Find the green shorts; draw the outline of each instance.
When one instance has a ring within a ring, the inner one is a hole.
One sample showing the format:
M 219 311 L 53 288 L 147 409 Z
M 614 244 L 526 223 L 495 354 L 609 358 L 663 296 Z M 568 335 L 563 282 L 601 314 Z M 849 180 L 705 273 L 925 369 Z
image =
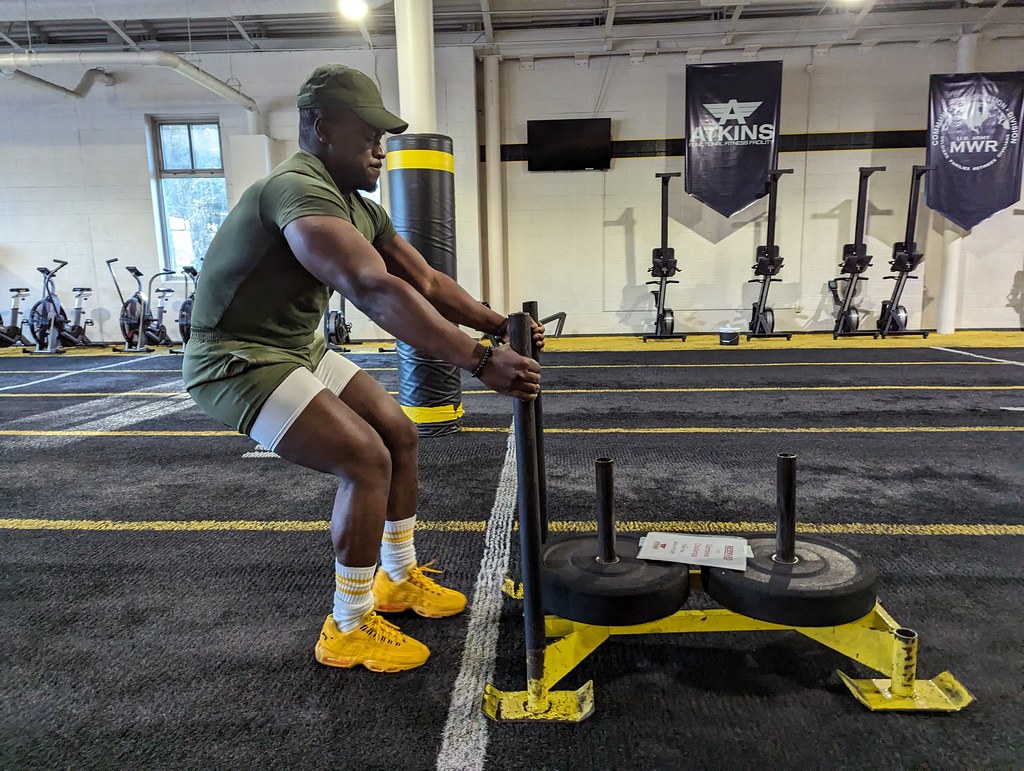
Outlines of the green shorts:
M 185 387 L 192 398 L 207 414 L 243 434 L 248 434 L 263 404 L 292 371 L 299 367 L 314 372 L 327 350 L 323 337 L 315 336 L 309 345 L 297 348 L 281 348 L 228 338 L 215 330 L 193 329 L 185 350 L 182 370 Z

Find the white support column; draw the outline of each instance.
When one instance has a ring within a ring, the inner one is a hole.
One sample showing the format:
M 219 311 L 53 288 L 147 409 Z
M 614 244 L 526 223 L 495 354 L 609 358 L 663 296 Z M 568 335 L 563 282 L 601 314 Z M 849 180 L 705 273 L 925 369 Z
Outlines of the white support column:
M 413 133 L 437 133 L 433 21 L 432 14 L 433 0 L 395 0 L 396 36 L 400 107 L 399 115 L 410 124 L 409 131 Z
M 505 252 L 503 176 L 501 163 L 499 57 L 493 55 L 484 57 L 485 171 L 487 248 L 485 265 L 487 284 L 487 298 L 492 308 L 503 315 L 508 313 L 507 288 L 507 257 Z
M 950 334 L 956 331 L 957 319 L 957 310 L 961 277 L 962 235 L 951 224 L 945 232 L 944 264 L 937 310 L 937 332 L 941 334 Z M 956 72 L 974 72 L 977 67 L 977 49 L 980 36 L 976 34 L 964 34 L 958 39 L 956 49 Z
M 936 331 L 940 334 L 951 334 L 956 331 L 957 309 L 959 294 L 959 283 L 961 279 L 961 251 L 962 239 L 955 230 L 950 229 L 946 232 L 941 291 L 938 298 Z

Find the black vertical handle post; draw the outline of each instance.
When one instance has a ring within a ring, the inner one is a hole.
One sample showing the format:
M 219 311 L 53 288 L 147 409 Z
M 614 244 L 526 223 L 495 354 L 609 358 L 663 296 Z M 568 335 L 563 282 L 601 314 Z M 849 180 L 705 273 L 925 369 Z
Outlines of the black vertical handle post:
M 535 426 L 537 454 L 539 498 L 539 509 L 541 542 L 545 544 L 548 534 L 547 498 L 543 422 L 542 394 L 538 394 L 534 402 Z M 523 312 L 527 314 L 535 321 L 539 321 L 539 311 L 537 301 L 528 301 L 523 303 Z M 540 362 L 540 350 L 535 343 L 531 330 L 529 336 L 529 353 L 525 354 Z
M 914 165 L 912 171 L 912 181 L 904 243 L 908 256 L 912 258 L 916 248 L 915 235 L 919 201 L 919 193 L 922 176 L 936 167 L 930 166 Z
M 879 167 L 863 167 L 859 168 L 859 183 L 854 245 L 859 249 L 864 243 L 867 211 L 866 209 L 867 201 L 868 179 L 870 175 L 877 171 L 885 171 L 887 167 L 881 166 Z
M 661 243 L 662 257 L 665 257 L 668 244 L 668 218 L 669 196 L 669 184 L 670 180 L 673 175 L 667 174 L 656 174 L 661 180 L 662 184 L 661 195 Z
M 777 196 L 778 180 L 781 175 L 792 173 L 794 169 L 772 169 L 768 171 L 768 195 L 769 199 L 768 203 L 767 242 L 767 255 L 770 261 L 774 259 L 773 248 L 775 244 L 775 235 L 777 211 Z
M 796 490 L 796 454 L 780 453 L 777 456 L 776 551 L 772 558 L 777 562 L 791 564 L 797 561 L 795 553 L 795 512 Z
M 618 562 L 615 543 L 616 530 L 615 525 L 614 491 L 613 472 L 614 464 L 611 458 L 598 458 L 595 463 L 597 493 L 596 498 L 596 517 L 598 528 L 598 550 L 597 561 L 606 564 Z
M 525 632 L 528 708 L 531 712 L 542 712 L 548 708 L 547 692 L 543 684 L 546 641 L 542 601 L 541 568 L 540 500 L 539 496 L 536 419 L 534 402 L 515 399 L 513 403 L 514 435 L 517 461 L 518 513 L 522 562 L 524 628 Z M 511 347 L 520 355 L 529 356 L 532 336 L 530 316 L 525 313 L 512 313 L 509 317 L 509 334 Z

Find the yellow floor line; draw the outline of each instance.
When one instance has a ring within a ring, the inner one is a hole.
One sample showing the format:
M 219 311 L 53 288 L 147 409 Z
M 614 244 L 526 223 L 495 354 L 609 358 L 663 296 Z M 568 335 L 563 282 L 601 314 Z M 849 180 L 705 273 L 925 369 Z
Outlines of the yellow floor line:
M 1024 332 L 1013 330 L 974 330 L 945 335 L 933 333 L 926 339 L 919 337 L 892 337 L 876 340 L 869 336 L 832 338 L 831 333 L 811 332 L 795 333 L 790 341 L 780 338 L 756 338 L 747 342 L 744 331 L 740 331 L 740 346 L 721 346 L 717 333 L 690 333 L 686 341 L 654 340 L 644 343 L 641 336 L 595 336 L 547 338 L 545 351 L 562 352 L 585 352 L 614 351 L 618 352 L 651 351 L 720 350 L 724 352 L 750 350 L 822 349 L 925 348 L 939 347 L 984 348 L 1011 348 L 1024 347 Z
M 569 389 L 544 389 L 543 393 L 554 395 L 607 394 L 618 394 L 709 393 L 803 392 L 892 391 L 1005 391 L 1024 390 L 1024 385 L 900 385 L 884 384 L 880 385 L 792 386 L 788 387 L 690 387 L 668 388 L 591 388 Z M 127 397 L 188 397 L 187 392 L 120 392 L 51 392 L 29 393 L 0 393 L 0 398 L 88 398 L 118 396 Z M 463 396 L 497 396 L 496 392 L 486 389 L 462 390 Z M 398 391 L 387 391 L 392 395 L 397 395 Z
M 788 341 L 783 338 L 756 338 L 747 342 L 744 330 L 740 330 L 740 346 L 721 346 L 717 332 L 693 332 L 678 330 L 688 334 L 687 340 L 654 340 L 644 343 L 641 332 L 636 335 L 602 335 L 547 338 L 545 350 L 556 352 L 612 352 L 682 350 L 718 350 L 722 351 L 800 349 L 844 349 L 961 347 L 972 348 L 1024 348 L 1024 331 L 1001 330 L 972 330 L 946 334 L 931 333 L 927 339 L 913 336 L 874 339 L 869 336 L 833 338 L 830 332 L 794 332 L 792 339 Z M 61 357 L 96 356 L 122 357 L 127 354 L 113 352 L 108 346 L 93 348 L 71 348 Z M 349 345 L 350 352 L 357 354 L 380 354 L 379 347 L 393 348 L 393 341 L 368 341 Z M 0 357 L 31 356 L 22 352 L 20 347 L 0 348 Z M 158 349 L 157 354 L 164 354 L 165 349 Z
M 1024 426 L 846 426 L 824 427 L 702 427 L 698 426 L 630 428 L 618 427 L 594 428 L 544 428 L 545 434 L 593 435 L 598 434 L 789 434 L 876 433 L 975 433 L 1024 432 Z M 201 437 L 242 436 L 238 432 L 227 430 L 52 430 L 26 430 L 2 429 L 0 436 L 36 437 L 51 436 L 114 437 Z M 468 433 L 508 433 L 508 427 L 464 427 L 462 431 Z
M 10 519 L 0 518 L 0 529 L 11 530 L 205 532 L 213 531 L 320 532 L 330 529 L 327 521 L 286 520 L 282 521 L 236 520 L 148 520 L 136 521 L 114 520 L 90 520 Z M 802 523 L 797 525 L 797 532 L 812 534 L 843 534 L 921 536 L 1024 536 L 1024 525 L 945 523 L 915 525 L 898 523 L 848 523 L 814 524 Z M 663 521 L 638 521 L 619 521 L 616 526 L 620 532 L 628 532 L 765 533 L 774 533 L 774 524 L 759 522 L 714 522 L 703 520 Z M 433 522 L 419 521 L 416 529 L 422 531 L 483 533 L 486 528 L 486 521 L 449 520 Z M 550 532 L 592 532 L 595 528 L 594 523 L 581 521 L 550 521 Z
M 1010 366 L 1004 362 L 971 360 L 953 361 L 921 361 L 821 361 L 775 362 L 699 363 L 650 363 L 642 362 L 627 364 L 553 364 L 545 361 L 542 365 L 544 370 L 627 369 L 695 369 L 751 368 L 807 367 L 886 366 Z M 112 375 L 124 373 L 139 374 L 173 374 L 179 371 L 174 369 L 118 369 L 92 371 L 87 374 Z M 12 375 L 63 374 L 75 372 L 77 370 L 0 370 L 0 375 Z M 361 367 L 366 372 L 397 372 L 398 367 Z
M 1003 362 L 990 361 L 964 360 L 962 361 L 861 361 L 835 362 L 813 361 L 789 362 L 750 362 L 728 363 L 649 363 L 641 362 L 630 364 L 578 364 L 566 365 L 552 364 L 542 361 L 542 370 L 557 369 L 612 369 L 719 368 L 799 367 L 820 367 L 867 366 L 939 366 L 943 365 L 964 366 L 986 365 L 991 366 L 1010 366 Z
M 843 385 L 829 386 L 751 387 L 690 387 L 668 388 L 593 388 L 571 389 L 543 389 L 543 394 L 559 394 L 563 395 L 582 394 L 600 394 L 677 393 L 740 393 L 773 392 L 894 391 L 978 391 L 1001 390 L 1024 390 L 1024 385 L 975 386 L 957 385 L 865 385 L 861 386 Z M 463 395 L 497 394 L 489 390 L 464 390 Z

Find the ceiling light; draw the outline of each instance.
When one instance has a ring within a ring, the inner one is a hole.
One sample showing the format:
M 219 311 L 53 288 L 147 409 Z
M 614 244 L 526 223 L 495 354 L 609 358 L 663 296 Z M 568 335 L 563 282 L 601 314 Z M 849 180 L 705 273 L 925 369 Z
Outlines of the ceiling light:
M 340 13 L 347 18 L 354 21 L 362 20 L 368 14 L 368 7 L 365 0 L 338 0 L 338 8 Z

